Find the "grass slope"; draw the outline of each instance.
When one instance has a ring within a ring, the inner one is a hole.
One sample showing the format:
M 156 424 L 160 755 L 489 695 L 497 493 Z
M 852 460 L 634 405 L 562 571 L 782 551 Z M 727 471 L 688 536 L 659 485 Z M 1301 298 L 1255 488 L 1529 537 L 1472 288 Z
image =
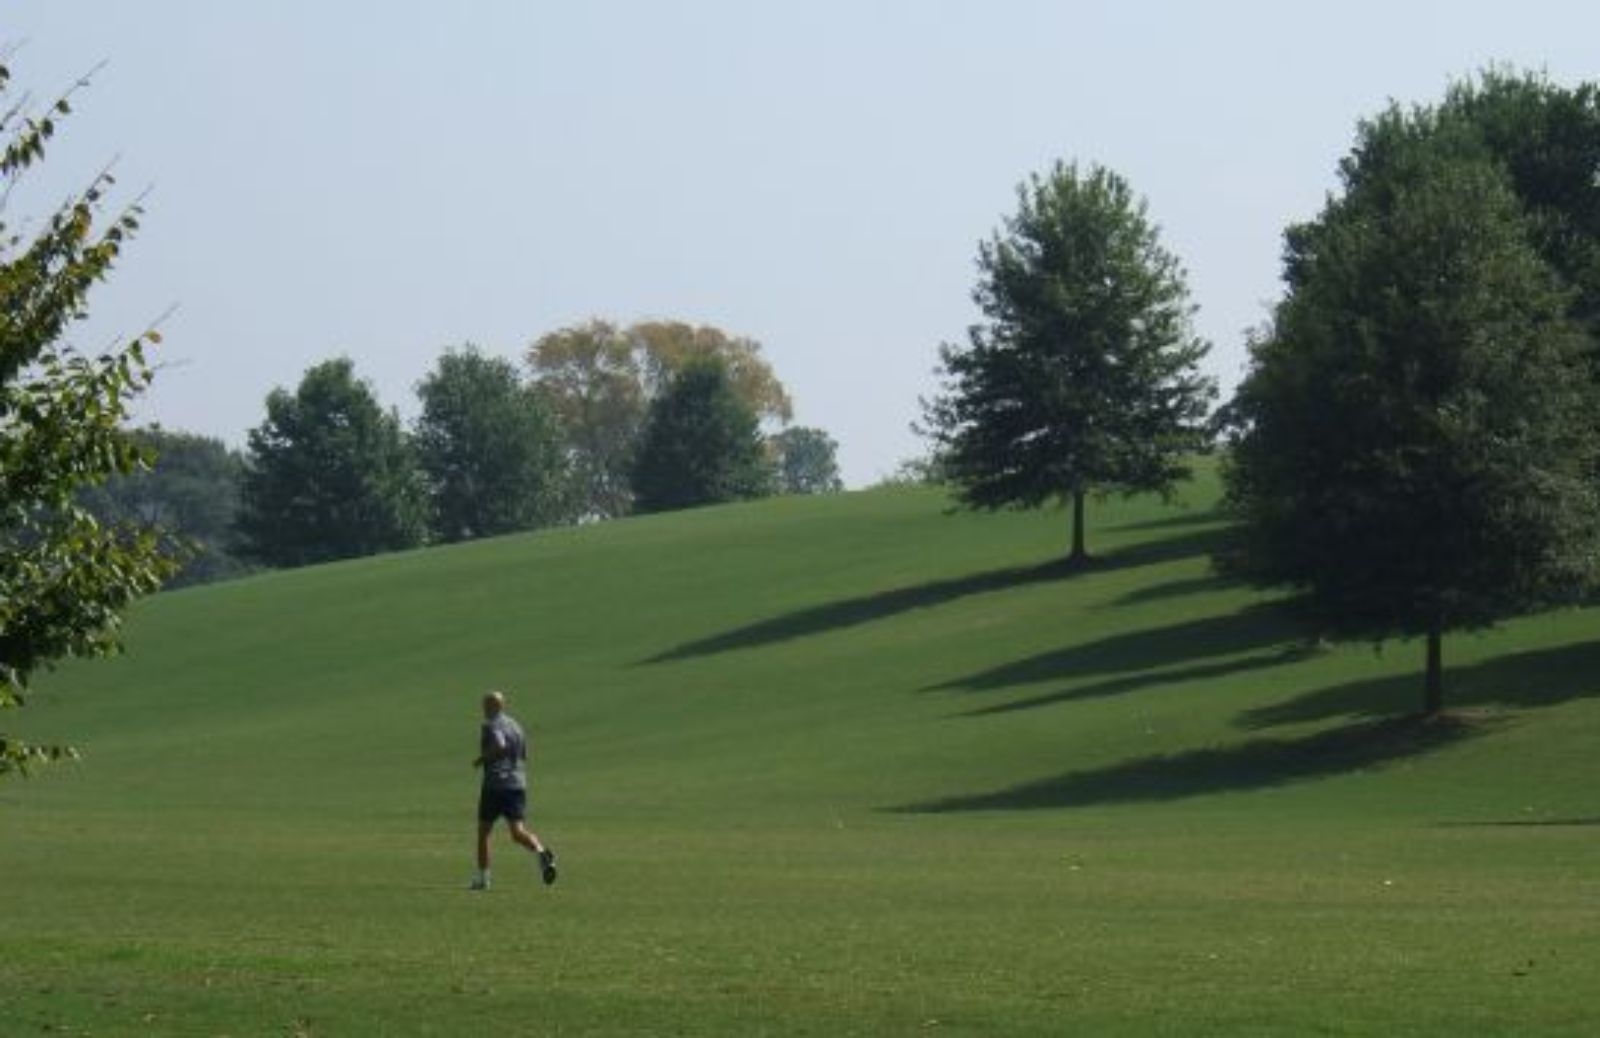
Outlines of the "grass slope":
M 1067 540 L 1060 513 L 949 515 L 939 494 L 910 490 L 764 502 L 358 561 L 162 595 L 136 610 L 125 659 L 64 668 L 18 719 L 35 738 L 71 736 L 88 758 L 0 788 L 5 949 L 0 974 L 0 1029 L 7 1033 L 227 1035 L 739 1033 L 1589 1034 L 1600 973 L 1600 804 L 1596 800 L 1600 657 L 1593 612 L 1557 613 L 1447 644 L 1451 698 L 1465 720 L 1423 728 L 1383 723 L 1418 701 L 1417 648 L 1307 650 L 1266 601 L 1209 573 L 1215 487 L 1205 476 L 1176 504 L 1110 501 L 1091 510 L 1099 567 L 1073 574 L 1051 564 Z M 477 695 L 501 686 L 536 741 L 535 825 L 563 854 L 562 882 L 544 891 L 530 863 L 498 840 L 494 893 L 469 895 Z

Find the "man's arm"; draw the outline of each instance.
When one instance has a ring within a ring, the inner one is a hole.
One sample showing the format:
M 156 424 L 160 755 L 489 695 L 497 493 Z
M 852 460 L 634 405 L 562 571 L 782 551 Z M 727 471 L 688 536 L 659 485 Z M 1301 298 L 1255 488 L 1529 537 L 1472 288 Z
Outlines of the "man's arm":
M 497 730 L 485 725 L 480 738 L 481 753 L 473 762 L 473 767 L 477 768 L 505 757 L 509 755 L 510 749 L 501 733 Z

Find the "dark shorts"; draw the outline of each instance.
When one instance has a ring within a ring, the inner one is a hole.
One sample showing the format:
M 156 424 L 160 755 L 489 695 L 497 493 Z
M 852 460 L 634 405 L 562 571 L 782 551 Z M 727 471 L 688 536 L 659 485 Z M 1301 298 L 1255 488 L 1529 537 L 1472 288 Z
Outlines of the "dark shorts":
M 496 789 L 482 788 L 480 794 L 478 813 L 479 821 L 490 825 L 502 816 L 509 821 L 523 821 L 526 815 L 526 791 L 522 789 Z

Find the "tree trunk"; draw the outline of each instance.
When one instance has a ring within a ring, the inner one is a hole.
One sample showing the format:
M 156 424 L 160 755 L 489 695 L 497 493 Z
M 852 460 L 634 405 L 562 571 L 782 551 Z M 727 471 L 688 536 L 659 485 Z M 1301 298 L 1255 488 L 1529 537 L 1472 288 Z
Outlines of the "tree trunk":
M 1438 715 L 1443 709 L 1442 661 L 1442 633 L 1439 626 L 1436 622 L 1429 630 L 1427 637 L 1424 714 L 1430 717 Z
M 1085 545 L 1085 493 L 1082 489 L 1073 490 L 1073 516 L 1071 549 L 1068 561 L 1073 564 L 1081 564 L 1087 561 L 1088 557 Z

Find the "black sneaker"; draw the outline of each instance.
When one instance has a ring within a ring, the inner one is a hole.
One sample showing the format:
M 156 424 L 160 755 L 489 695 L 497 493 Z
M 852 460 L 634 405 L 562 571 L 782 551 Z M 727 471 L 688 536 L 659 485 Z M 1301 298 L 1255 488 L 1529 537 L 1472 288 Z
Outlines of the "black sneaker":
M 547 885 L 551 885 L 555 883 L 558 875 L 555 855 L 553 851 L 546 849 L 538 853 L 543 882 Z

